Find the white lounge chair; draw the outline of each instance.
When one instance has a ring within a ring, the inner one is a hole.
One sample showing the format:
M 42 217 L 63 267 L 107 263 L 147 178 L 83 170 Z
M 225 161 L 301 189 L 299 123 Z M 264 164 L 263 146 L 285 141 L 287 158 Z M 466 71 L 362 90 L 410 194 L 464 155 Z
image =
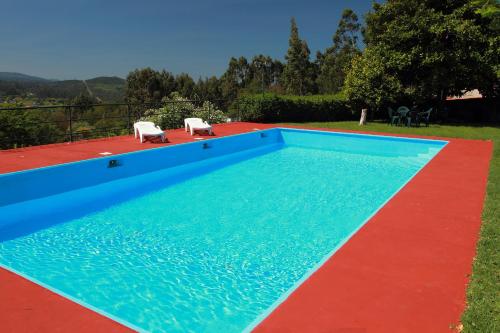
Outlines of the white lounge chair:
M 141 143 L 145 142 L 147 136 L 148 137 L 160 137 L 163 143 L 164 141 L 165 143 L 165 135 L 164 131 L 162 131 L 160 127 L 155 125 L 153 122 L 141 121 L 134 123 L 134 132 L 135 138 L 140 138 Z
M 204 121 L 200 118 L 186 118 L 185 121 L 185 129 L 186 131 L 190 131 L 191 135 L 193 135 L 195 131 L 208 131 L 209 135 L 212 135 L 212 126 L 205 121 Z

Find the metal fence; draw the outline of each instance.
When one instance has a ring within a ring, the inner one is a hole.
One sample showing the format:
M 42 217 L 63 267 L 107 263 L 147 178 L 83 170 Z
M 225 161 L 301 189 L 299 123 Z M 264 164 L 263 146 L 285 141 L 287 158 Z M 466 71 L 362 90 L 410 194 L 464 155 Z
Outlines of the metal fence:
M 201 107 L 205 101 L 195 100 L 184 100 L 182 101 L 169 101 L 161 103 L 145 103 L 141 104 L 125 103 L 116 103 L 73 105 L 59 105 L 0 108 L 0 149 L 8 149 L 54 143 L 71 142 L 86 139 L 100 138 L 133 133 L 133 123 L 138 120 L 146 114 L 151 117 L 165 113 L 157 113 L 159 108 L 164 107 L 174 109 L 179 113 L 163 120 L 163 129 L 173 129 L 183 126 L 183 116 L 189 116 L 191 106 Z M 228 107 L 226 101 L 218 100 L 211 102 L 205 115 L 207 121 L 212 122 L 212 115 L 216 109 L 228 114 Z

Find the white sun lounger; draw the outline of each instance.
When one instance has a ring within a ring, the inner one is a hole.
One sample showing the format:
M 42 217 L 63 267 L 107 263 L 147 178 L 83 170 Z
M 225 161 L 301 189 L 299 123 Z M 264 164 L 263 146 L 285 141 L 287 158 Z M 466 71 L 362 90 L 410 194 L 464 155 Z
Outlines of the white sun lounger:
M 153 122 L 141 121 L 134 123 L 134 132 L 135 138 L 140 138 L 141 143 L 145 142 L 146 137 L 160 137 L 163 143 L 164 141 L 165 143 L 165 135 L 164 131 L 162 131 L 160 127 L 155 125 Z
M 205 121 L 204 121 L 200 118 L 186 118 L 185 121 L 185 129 L 186 131 L 190 131 L 191 135 L 193 135 L 195 131 L 208 131 L 209 135 L 212 135 L 212 126 Z

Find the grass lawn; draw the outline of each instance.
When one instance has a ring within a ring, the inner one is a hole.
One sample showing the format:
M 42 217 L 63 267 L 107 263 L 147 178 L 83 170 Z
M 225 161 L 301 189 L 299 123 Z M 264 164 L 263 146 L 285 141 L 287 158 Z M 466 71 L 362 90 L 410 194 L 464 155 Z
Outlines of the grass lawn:
M 410 134 L 426 136 L 438 136 L 454 138 L 477 139 L 488 139 L 494 141 L 494 151 L 490 166 L 486 197 L 482 217 L 482 225 L 477 250 L 477 255 L 474 261 L 471 281 L 467 291 L 467 307 L 462 316 L 463 332 L 500 332 L 500 252 L 499 247 L 500 241 L 499 237 L 500 231 L 500 126 L 495 127 L 489 126 L 434 125 L 429 127 L 411 128 L 390 126 L 385 123 L 373 122 L 361 127 L 354 121 L 346 122 L 322 122 L 294 124 L 316 127 L 381 132 L 401 134 Z

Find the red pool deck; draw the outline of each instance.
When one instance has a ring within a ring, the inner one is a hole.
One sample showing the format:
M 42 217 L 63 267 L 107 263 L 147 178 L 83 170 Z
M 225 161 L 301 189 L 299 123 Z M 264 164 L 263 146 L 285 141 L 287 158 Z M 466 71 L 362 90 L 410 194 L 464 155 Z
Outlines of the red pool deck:
M 493 145 L 491 141 L 448 139 L 449 144 L 333 256 L 294 292 L 256 328 L 255 332 L 324 332 L 347 333 L 378 332 L 450 332 L 450 327 L 458 323 L 465 306 L 465 294 L 479 231 L 489 165 Z M 126 332 L 131 330 L 115 322 L 4 269 L 0 269 L 0 332 Z M 65 144 L 61 144 L 0 152 L 0 173 L 9 172 L 98 157 L 101 152 L 121 153 L 162 146 L 161 144 L 139 143 L 130 136 Z M 233 123 L 215 126 L 216 136 L 231 135 L 275 126 L 249 123 Z M 180 129 L 167 134 L 171 145 L 194 140 Z

